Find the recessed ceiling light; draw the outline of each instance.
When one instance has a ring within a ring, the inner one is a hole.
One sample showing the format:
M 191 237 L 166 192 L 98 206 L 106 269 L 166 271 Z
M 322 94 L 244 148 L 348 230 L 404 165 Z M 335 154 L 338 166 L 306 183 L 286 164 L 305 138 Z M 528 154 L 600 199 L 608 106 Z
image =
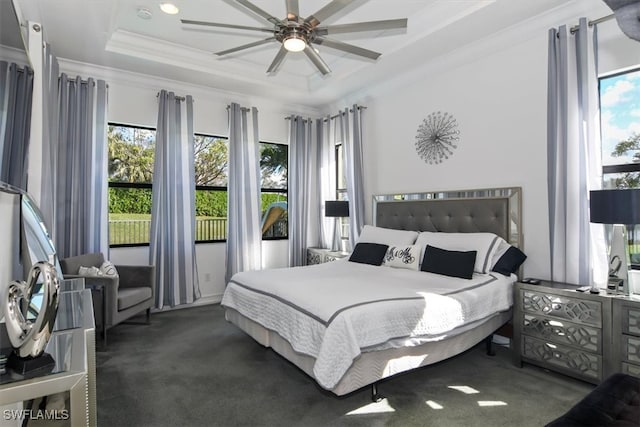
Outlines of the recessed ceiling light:
M 161 3 L 160 5 L 160 9 L 165 13 L 173 15 L 177 14 L 179 12 L 179 8 L 175 5 L 171 3 Z
M 148 20 L 152 18 L 152 11 L 144 7 L 138 7 L 137 10 L 137 16 L 142 19 Z

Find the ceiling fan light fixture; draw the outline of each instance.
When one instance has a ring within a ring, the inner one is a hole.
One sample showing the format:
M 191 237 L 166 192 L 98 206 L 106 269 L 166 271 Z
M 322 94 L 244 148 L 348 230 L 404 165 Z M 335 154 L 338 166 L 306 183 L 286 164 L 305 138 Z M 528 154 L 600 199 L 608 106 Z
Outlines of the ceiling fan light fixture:
M 167 3 L 169 2 L 165 3 L 160 3 L 160 8 L 163 12 L 167 14 L 174 15 L 179 13 L 179 8 L 175 5 L 172 3 Z
M 307 44 L 304 38 L 298 34 L 292 34 L 283 39 L 283 44 L 284 48 L 291 52 L 298 52 L 302 51 L 306 48 Z

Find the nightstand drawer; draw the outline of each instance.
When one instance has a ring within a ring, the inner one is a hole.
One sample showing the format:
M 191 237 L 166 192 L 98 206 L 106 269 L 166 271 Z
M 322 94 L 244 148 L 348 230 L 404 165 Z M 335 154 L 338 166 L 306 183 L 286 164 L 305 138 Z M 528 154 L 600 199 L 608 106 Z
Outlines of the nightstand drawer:
M 561 370 L 565 372 L 570 373 L 588 380 L 596 380 L 598 381 L 602 379 L 602 357 L 586 351 L 582 351 L 571 347 L 540 340 L 527 336 L 522 336 L 522 357 L 533 360 L 539 365 Z
M 531 336 L 547 341 L 551 342 L 575 347 L 600 354 L 602 353 L 602 333 L 601 329 L 586 325 L 582 325 L 566 321 L 525 313 L 523 317 L 522 333 Z
M 634 365 L 623 362 L 621 371 L 624 373 L 638 377 L 640 377 L 640 366 L 636 365 Z
M 621 306 L 622 324 L 622 332 L 626 334 L 631 334 L 635 335 L 640 336 L 640 308 L 626 305 Z
M 551 293 L 525 290 L 522 293 L 522 298 L 523 310 L 526 312 L 552 317 L 563 320 L 567 320 L 579 324 L 586 324 L 602 328 L 602 306 L 600 301 L 590 300 L 584 300 L 577 297 L 568 297 Z
M 640 338 L 626 335 L 623 335 L 621 339 L 622 343 L 621 353 L 621 357 L 623 361 L 634 363 L 640 365 Z

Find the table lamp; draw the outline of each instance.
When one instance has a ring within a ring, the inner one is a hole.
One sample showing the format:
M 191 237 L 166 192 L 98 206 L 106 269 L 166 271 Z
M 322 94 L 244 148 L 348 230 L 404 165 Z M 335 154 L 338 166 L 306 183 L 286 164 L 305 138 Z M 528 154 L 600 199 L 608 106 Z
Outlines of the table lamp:
M 627 232 L 632 232 L 634 224 L 640 224 L 640 189 L 611 189 L 590 191 L 590 221 L 593 223 L 612 224 L 613 228 L 609 256 L 609 279 L 616 278 L 622 280 L 623 294 L 630 295 L 630 289 L 628 277 L 629 259 L 629 247 L 627 239 Z
M 336 201 L 325 201 L 325 217 L 331 217 L 335 218 L 334 222 L 333 239 L 331 251 L 341 251 L 341 241 L 342 237 L 338 223 L 338 218 L 345 217 L 349 217 L 349 205 L 348 201 L 334 200 Z

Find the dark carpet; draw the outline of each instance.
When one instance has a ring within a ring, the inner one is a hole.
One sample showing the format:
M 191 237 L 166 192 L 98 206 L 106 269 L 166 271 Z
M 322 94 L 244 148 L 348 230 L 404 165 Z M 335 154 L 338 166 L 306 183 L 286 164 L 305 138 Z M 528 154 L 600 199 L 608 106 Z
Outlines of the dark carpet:
M 261 346 L 233 325 L 225 321 L 222 307 L 217 304 L 154 314 L 150 325 L 121 324 L 110 330 L 108 346 L 97 351 L 97 393 L 98 421 L 100 426 L 309 426 L 541 426 L 562 414 L 595 387 L 591 385 L 528 365 L 518 368 L 513 365 L 509 348 L 496 346 L 497 356 L 486 356 L 483 344 L 446 361 L 386 380 L 378 388 L 387 399 L 377 404 L 371 404 L 369 387 L 340 398 L 323 390 L 311 378 L 271 350 Z

